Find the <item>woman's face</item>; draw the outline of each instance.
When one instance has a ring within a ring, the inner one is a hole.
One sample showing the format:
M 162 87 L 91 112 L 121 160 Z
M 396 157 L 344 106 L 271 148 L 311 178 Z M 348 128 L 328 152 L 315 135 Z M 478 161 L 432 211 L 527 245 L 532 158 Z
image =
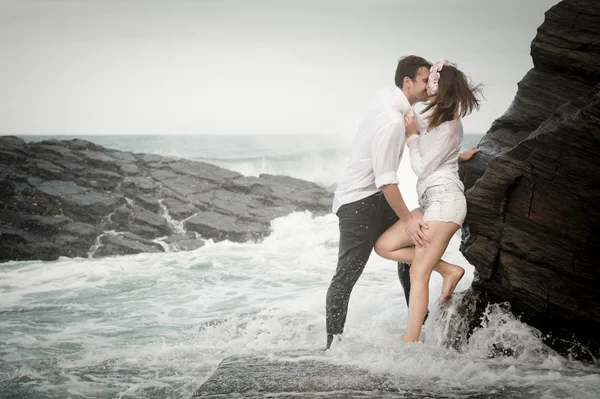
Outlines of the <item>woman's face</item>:
M 427 90 L 427 96 L 428 96 L 427 100 L 431 102 L 436 100 L 438 95 L 432 95 L 431 89 L 428 85 Z

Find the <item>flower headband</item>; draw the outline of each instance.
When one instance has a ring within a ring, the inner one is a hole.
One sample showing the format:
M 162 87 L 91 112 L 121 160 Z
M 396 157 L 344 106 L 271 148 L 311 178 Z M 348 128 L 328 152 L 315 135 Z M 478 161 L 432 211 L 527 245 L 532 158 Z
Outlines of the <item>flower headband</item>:
M 430 68 L 430 73 L 428 81 L 428 86 L 430 89 L 432 95 L 437 94 L 439 90 L 439 86 L 438 84 L 440 77 L 439 71 L 441 71 L 445 65 L 449 65 L 449 62 L 446 60 L 441 60 L 436 63 Z

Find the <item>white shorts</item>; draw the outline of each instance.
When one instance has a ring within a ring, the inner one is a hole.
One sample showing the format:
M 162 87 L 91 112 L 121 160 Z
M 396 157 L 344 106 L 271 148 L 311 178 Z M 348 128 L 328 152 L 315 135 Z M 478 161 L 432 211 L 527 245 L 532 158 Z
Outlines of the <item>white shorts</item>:
M 419 204 L 424 214 L 423 221 L 430 221 L 453 222 L 461 226 L 465 219 L 467 210 L 466 199 L 463 190 L 457 185 L 453 183 L 437 185 L 428 188 L 419 200 Z

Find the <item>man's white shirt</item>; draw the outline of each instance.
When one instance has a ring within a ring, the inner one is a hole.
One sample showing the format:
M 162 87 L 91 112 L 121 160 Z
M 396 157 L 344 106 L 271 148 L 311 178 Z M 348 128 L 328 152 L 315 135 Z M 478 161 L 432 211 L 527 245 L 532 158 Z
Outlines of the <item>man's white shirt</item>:
M 412 112 L 412 107 L 402 91 L 398 87 L 394 86 L 379 91 L 371 103 L 367 112 L 360 124 L 352 146 L 347 165 L 335 193 L 332 209 L 333 213 L 337 212 L 342 205 L 354 202 L 367 197 L 379 191 L 382 186 L 399 183 L 397 172 L 403 152 L 406 139 L 404 117 L 408 112 Z

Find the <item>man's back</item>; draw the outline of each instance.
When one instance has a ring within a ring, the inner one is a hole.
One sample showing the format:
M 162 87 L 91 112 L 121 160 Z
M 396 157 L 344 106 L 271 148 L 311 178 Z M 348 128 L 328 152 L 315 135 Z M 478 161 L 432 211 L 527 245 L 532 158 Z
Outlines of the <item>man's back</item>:
M 405 138 L 404 131 L 404 114 L 412 108 L 401 90 L 394 86 L 380 90 L 370 105 L 360 124 L 349 154 L 348 163 L 336 190 L 332 210 L 335 214 L 340 206 L 362 199 L 377 192 L 382 185 L 398 183 L 396 174 L 404 147 Z

